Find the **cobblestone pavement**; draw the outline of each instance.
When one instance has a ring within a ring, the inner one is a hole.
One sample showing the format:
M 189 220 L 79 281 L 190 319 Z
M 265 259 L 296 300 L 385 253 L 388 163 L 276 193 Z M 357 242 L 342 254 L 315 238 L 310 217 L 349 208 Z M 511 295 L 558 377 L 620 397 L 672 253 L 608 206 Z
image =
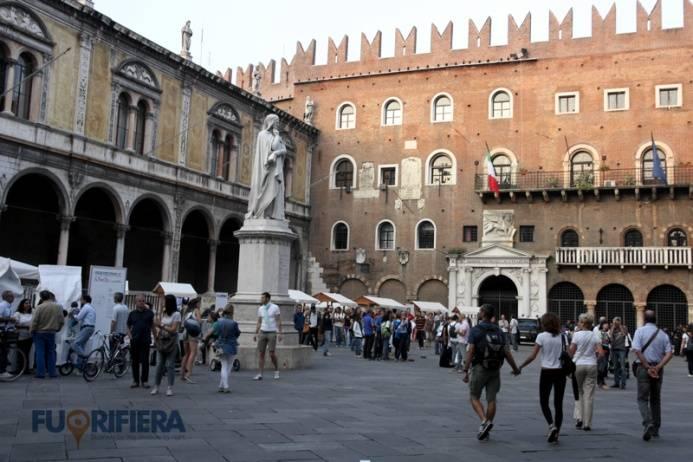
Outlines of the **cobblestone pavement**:
M 332 350 L 335 356 L 327 357 L 317 354 L 310 370 L 282 372 L 281 380 L 252 381 L 253 371 L 245 370 L 232 374 L 232 394 L 217 394 L 218 375 L 198 366 L 194 376 L 198 384 L 175 383 L 175 397 L 152 396 L 144 389 L 129 389 L 129 378 L 102 377 L 90 385 L 77 376 L 52 380 L 22 379 L 15 383 L 0 383 L 2 410 L 0 414 L 0 460 L 197 461 L 445 461 L 468 459 L 489 461 L 612 460 L 678 459 L 689 451 L 693 410 L 693 379 L 687 377 L 683 359 L 675 358 L 664 374 L 662 438 L 646 443 L 642 441 L 633 381 L 625 391 L 597 391 L 592 433 L 575 431 L 572 419 L 573 398 L 568 389 L 564 410 L 566 419 L 559 446 L 545 443 L 546 426 L 538 405 L 538 367 L 536 360 L 520 377 L 513 377 L 505 366 L 496 424 L 489 442 L 476 441 L 478 422 L 467 401 L 467 389 L 458 374 L 437 367 L 437 358 L 428 350 L 425 360 L 415 348 L 413 362 L 404 363 L 366 361 L 354 358 L 347 350 Z M 72 434 L 32 431 L 32 409 L 100 409 L 107 410 L 140 409 L 179 410 L 187 431 L 183 434 L 85 433 L 78 448 Z M 518 356 L 524 357 L 529 349 L 524 346 Z

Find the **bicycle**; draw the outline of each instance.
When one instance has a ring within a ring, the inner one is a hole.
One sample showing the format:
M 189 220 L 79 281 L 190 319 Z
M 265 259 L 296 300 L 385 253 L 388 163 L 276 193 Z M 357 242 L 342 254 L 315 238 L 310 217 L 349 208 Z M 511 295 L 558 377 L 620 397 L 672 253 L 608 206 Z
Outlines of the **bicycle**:
M 18 346 L 18 333 L 13 331 L 0 332 L 0 343 L 7 348 L 7 370 L 0 380 L 0 381 L 11 382 L 16 380 L 23 375 L 27 368 L 27 359 L 25 354 Z
M 130 364 L 129 345 L 126 345 L 124 334 L 116 334 L 106 335 L 98 331 L 93 335 L 102 337 L 101 346 L 92 351 L 87 357 L 84 367 L 83 375 L 85 380 L 90 382 L 96 379 L 104 370 L 108 373 L 112 374 L 117 378 L 123 377 L 128 371 Z

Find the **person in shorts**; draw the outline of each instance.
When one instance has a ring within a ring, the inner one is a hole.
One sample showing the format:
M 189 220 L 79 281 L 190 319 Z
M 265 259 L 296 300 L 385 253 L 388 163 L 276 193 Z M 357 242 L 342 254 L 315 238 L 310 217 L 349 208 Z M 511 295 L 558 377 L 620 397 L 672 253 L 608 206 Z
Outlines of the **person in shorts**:
M 266 351 L 269 350 L 270 357 L 275 370 L 274 375 L 274 379 L 279 379 L 279 373 L 278 362 L 275 351 L 277 341 L 282 341 L 282 327 L 279 307 L 271 302 L 271 296 L 268 292 L 264 292 L 261 298 L 262 305 L 258 309 L 258 317 L 254 339 L 257 343 L 257 348 L 259 356 L 259 372 L 254 378 L 254 380 L 262 380 L 264 368 Z
M 495 316 L 495 309 L 490 305 L 481 305 L 478 317 L 480 321 L 478 325 L 472 328 L 469 335 L 467 355 L 464 372 L 464 382 L 469 384 L 470 398 L 473 409 L 480 418 L 481 424 L 477 436 L 479 440 L 487 439 L 490 431 L 493 427 L 493 422 L 496 412 L 496 396 L 501 387 L 500 370 L 502 366 L 503 360 L 507 360 L 513 369 L 514 375 L 520 375 L 520 370 L 517 366 L 511 353 L 504 332 L 495 324 L 491 321 Z M 481 401 L 481 395 L 484 389 L 487 403 L 486 411 Z M 472 370 L 471 381 L 469 373 L 470 366 Z

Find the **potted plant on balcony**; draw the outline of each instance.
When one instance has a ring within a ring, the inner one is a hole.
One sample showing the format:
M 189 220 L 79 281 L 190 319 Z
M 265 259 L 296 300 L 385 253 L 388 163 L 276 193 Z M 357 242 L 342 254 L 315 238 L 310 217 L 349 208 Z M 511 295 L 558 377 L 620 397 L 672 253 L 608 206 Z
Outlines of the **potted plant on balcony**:
M 546 181 L 546 187 L 554 189 L 559 187 L 560 182 L 558 178 L 556 177 L 549 177 Z
M 530 172 L 525 168 L 520 168 L 519 170 L 519 174 L 523 176 L 527 175 Z
M 576 188 L 581 190 L 592 189 L 594 185 L 594 175 L 591 173 L 583 173 L 578 175 L 574 182 L 574 185 Z
M 624 186 L 635 186 L 636 184 L 636 180 L 634 176 L 630 175 L 629 175 L 624 178 L 623 183 Z

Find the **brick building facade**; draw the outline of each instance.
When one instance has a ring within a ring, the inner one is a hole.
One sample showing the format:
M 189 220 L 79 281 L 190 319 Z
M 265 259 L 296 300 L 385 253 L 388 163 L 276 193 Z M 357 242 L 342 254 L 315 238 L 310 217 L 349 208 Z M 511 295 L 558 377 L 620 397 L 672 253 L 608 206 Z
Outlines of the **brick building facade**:
M 311 281 L 315 292 L 320 284 L 355 298 L 366 293 L 407 301 L 432 299 L 449 305 L 474 306 L 487 301 L 501 306 L 504 313 L 531 318 L 551 309 L 567 321 L 586 309 L 608 317 L 621 316 L 633 327 L 646 304 L 657 309 L 663 325 L 670 327 L 693 320 L 693 278 L 690 240 L 693 235 L 693 158 L 688 144 L 693 126 L 689 108 L 693 107 L 693 5 L 685 0 L 683 29 L 662 29 L 660 3 L 649 13 L 638 4 L 636 33 L 616 34 L 616 11 L 613 7 L 604 19 L 594 9 L 591 38 L 572 38 L 572 13 L 560 21 L 551 14 L 548 42 L 530 42 L 530 17 L 519 26 L 510 17 L 508 45 L 490 46 L 491 19 L 480 28 L 470 23 L 468 49 L 452 49 L 453 24 L 441 32 L 433 25 L 430 53 L 416 53 L 416 29 L 406 36 L 397 30 L 394 57 L 381 58 L 381 32 L 371 40 L 362 35 L 360 60 L 347 62 L 348 39 L 329 41 L 327 65 L 315 65 L 315 40 L 306 48 L 299 44 L 291 62 L 281 60 L 277 82 L 272 81 L 277 63 L 237 70 L 236 83 L 299 118 L 304 115 L 307 97 L 315 103 L 312 123 L 322 133 L 312 161 Z M 497 194 L 488 190 L 483 159 L 488 148 L 502 189 Z M 666 180 L 652 173 L 660 166 Z M 654 161 L 653 138 L 660 161 Z

